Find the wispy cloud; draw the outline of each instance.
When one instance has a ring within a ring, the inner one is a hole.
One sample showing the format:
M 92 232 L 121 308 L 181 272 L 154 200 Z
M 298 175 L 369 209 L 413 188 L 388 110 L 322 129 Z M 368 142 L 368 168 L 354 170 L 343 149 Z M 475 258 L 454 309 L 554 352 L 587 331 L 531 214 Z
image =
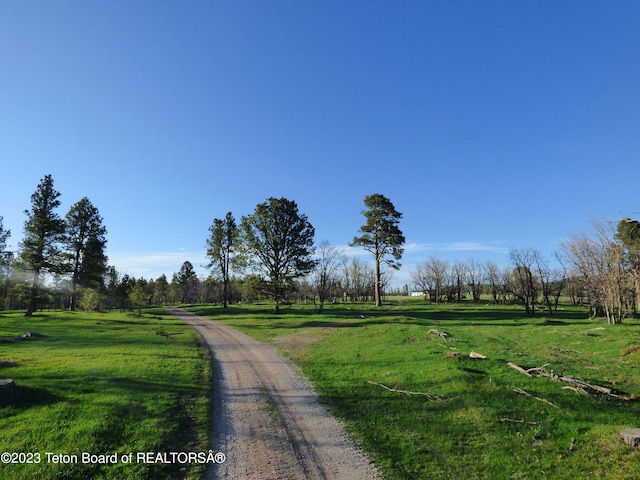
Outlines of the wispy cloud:
M 404 257 L 413 257 L 433 255 L 440 253 L 449 253 L 453 254 L 458 253 L 470 254 L 477 252 L 479 256 L 484 253 L 493 254 L 504 255 L 508 254 L 509 248 L 500 242 L 485 243 L 469 241 L 458 241 L 460 242 L 440 243 L 421 243 L 413 242 L 404 244 Z M 363 248 L 346 245 L 340 245 L 335 248 L 339 249 L 348 257 L 354 257 L 369 256 L 372 254 Z
M 410 243 L 405 245 L 405 252 L 411 254 L 435 252 L 488 252 L 502 254 L 508 253 L 509 248 L 498 242 L 490 243 L 484 243 L 469 241 L 459 241 L 461 242 L 437 243 Z

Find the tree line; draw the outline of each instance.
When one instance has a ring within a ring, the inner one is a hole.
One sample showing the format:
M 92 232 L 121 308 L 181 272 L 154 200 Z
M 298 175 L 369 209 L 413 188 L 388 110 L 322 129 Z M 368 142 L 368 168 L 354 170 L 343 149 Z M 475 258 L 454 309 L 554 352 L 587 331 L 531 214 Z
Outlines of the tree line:
M 295 202 L 287 199 L 270 197 L 266 202 L 257 205 L 253 213 L 242 217 L 238 225 L 231 211 L 222 219 L 214 219 L 207 242 L 207 255 L 211 261 L 209 265 L 223 286 L 223 307 L 226 307 L 230 272 L 234 270 L 244 273 L 243 290 L 247 295 L 272 299 L 274 306 L 274 313 L 278 313 L 282 302 L 294 292 L 319 303 L 318 312 L 322 310 L 325 301 L 335 295 L 338 284 L 335 273 L 339 264 L 345 264 L 342 253 L 323 241 L 317 248 L 314 241 L 315 230 L 305 215 L 300 213 Z M 361 246 L 373 255 L 374 261 L 373 277 L 366 280 L 372 288 L 376 305 L 381 306 L 385 278 L 381 265 L 385 264 L 395 269 L 399 268 L 405 239 L 397 225 L 402 216 L 388 199 L 379 193 L 365 196 L 363 213 L 366 221 L 350 244 Z M 359 262 L 353 261 L 349 273 L 342 285 L 342 296 L 346 294 L 361 296 L 371 293 L 360 286 L 363 270 Z
M 0 218 L 0 309 L 25 309 L 25 315 L 32 315 L 37 308 L 132 309 L 153 304 L 182 303 L 218 303 L 225 309 L 230 302 L 269 299 L 278 314 L 283 303 L 295 301 L 313 302 L 319 313 L 326 302 L 353 302 L 374 300 L 378 307 L 389 288 L 392 272 L 399 268 L 405 239 L 399 225 L 402 216 L 389 199 L 380 194 L 366 195 L 362 212 L 366 220 L 349 245 L 361 247 L 373 257 L 373 266 L 358 257 L 348 258 L 344 251 L 324 241 L 315 243 L 315 229 L 293 200 L 271 197 L 237 221 L 232 212 L 212 222 L 205 242 L 210 274 L 206 279 L 199 279 L 192 264 L 187 260 L 169 281 L 165 274 L 155 279 L 134 278 L 109 266 L 106 254 L 107 231 L 97 208 L 85 197 L 74 204 L 63 219 L 57 214 L 60 193 L 54 188 L 52 176 L 46 174 L 31 197 L 31 208 L 25 211 L 24 236 L 17 252 L 8 252 L 5 247 L 12 232 L 4 229 Z M 551 260 L 535 248 L 512 248 L 508 253 L 509 265 L 501 268 L 495 262 L 472 259 L 450 263 L 433 256 L 419 264 L 411 273 L 413 284 L 393 293 L 422 295 L 430 302 L 491 301 L 497 304 L 519 303 L 530 316 L 542 310 L 552 315 L 557 311 L 561 297 L 569 297 L 574 305 L 586 304 L 592 316 L 603 316 L 612 324 L 620 323 L 640 309 L 640 222 L 626 217 L 615 225 L 595 222 L 593 234 L 572 234 L 562 244 L 562 251 L 554 253 Z
M 63 219 L 58 213 L 60 192 L 55 189 L 52 176 L 46 174 L 31 197 L 31 208 L 25 211 L 24 236 L 16 253 L 5 249 L 11 232 L 4 228 L 0 216 L 0 309 L 25 309 L 25 316 L 30 316 L 39 308 L 61 308 L 93 310 L 100 308 L 132 309 L 151 304 L 207 302 L 220 303 L 226 308 L 229 302 L 266 298 L 272 301 L 277 314 L 280 310 L 280 305 L 294 298 L 319 302 L 319 312 L 326 299 L 337 299 L 338 282 L 333 278 L 334 262 L 342 262 L 345 276 L 340 297 L 361 300 L 373 297 L 379 306 L 388 277 L 380 266 L 383 262 L 398 269 L 404 238 L 397 225 L 401 216 L 386 197 L 376 194 L 365 197 L 365 222 L 352 242 L 373 253 L 375 265 L 372 273 L 367 265 L 355 259 L 348 265 L 344 256 L 325 242 L 321 243 L 316 257 L 315 230 L 305 215 L 299 212 L 296 202 L 283 198 L 270 198 L 257 206 L 252 214 L 243 216 L 238 224 L 230 211 L 223 219 L 214 219 L 206 244 L 211 274 L 205 281 L 198 278 L 192 264 L 186 260 L 169 282 L 165 275 L 150 280 L 123 275 L 108 264 L 106 230 L 98 210 L 86 197 L 74 204 Z
M 434 303 L 446 302 L 459 302 L 468 297 L 474 302 L 486 301 L 487 296 L 494 304 L 518 304 L 523 306 L 527 314 L 533 316 L 538 310 L 552 315 L 556 313 L 561 297 L 568 298 L 573 305 L 584 305 L 588 307 L 591 317 L 604 317 L 609 324 L 619 324 L 626 318 L 636 315 L 640 308 L 640 222 L 625 217 L 616 223 L 594 222 L 592 233 L 571 234 L 561 245 L 561 251 L 555 252 L 550 259 L 535 248 L 513 248 L 508 252 L 509 265 L 501 268 L 495 262 L 472 259 L 450 263 L 433 256 L 417 266 L 411 275 L 418 292 Z M 480 295 L 486 295 L 482 301 Z
M 107 268 L 106 243 L 106 229 L 102 224 L 102 219 L 97 209 L 86 196 L 74 204 L 63 219 L 56 211 L 60 204 L 60 193 L 55 189 L 51 175 L 46 175 L 40 182 L 31 197 L 31 208 L 25 211 L 27 218 L 24 224 L 24 237 L 20 243 L 17 255 L 6 250 L 6 243 L 11 233 L 3 227 L 0 216 L 0 270 L 3 282 L 2 300 L 5 308 L 12 308 L 18 303 L 26 308 L 25 316 L 31 316 L 42 302 L 41 291 L 43 277 L 48 274 L 66 278 L 69 285 L 68 305 L 71 309 L 75 309 L 79 294 L 83 289 L 100 288 L 103 284 L 104 274 Z
M 558 267 L 551 267 L 547 259 L 539 250 L 531 248 L 512 248 L 508 254 L 510 265 L 502 268 L 490 260 L 483 262 L 475 258 L 464 261 L 447 262 L 434 256 L 418 265 L 411 275 L 418 292 L 435 303 L 448 302 L 460 302 L 468 298 L 477 303 L 488 300 L 495 304 L 519 304 L 524 306 L 527 314 L 534 315 L 537 310 L 545 310 L 552 315 L 557 311 L 560 298 L 568 289 L 570 281 L 567 274 L 564 258 L 558 254 L 554 255 Z

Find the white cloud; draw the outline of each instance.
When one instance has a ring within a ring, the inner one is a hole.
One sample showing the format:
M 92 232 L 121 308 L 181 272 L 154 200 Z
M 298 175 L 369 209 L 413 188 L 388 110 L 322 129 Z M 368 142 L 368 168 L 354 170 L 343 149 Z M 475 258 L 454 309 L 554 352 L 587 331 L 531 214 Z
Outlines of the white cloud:
M 478 242 L 464 241 L 459 242 L 439 243 L 409 243 L 405 245 L 405 252 L 410 254 L 434 252 L 488 252 L 502 254 L 508 253 L 508 248 L 498 242 L 486 244 Z

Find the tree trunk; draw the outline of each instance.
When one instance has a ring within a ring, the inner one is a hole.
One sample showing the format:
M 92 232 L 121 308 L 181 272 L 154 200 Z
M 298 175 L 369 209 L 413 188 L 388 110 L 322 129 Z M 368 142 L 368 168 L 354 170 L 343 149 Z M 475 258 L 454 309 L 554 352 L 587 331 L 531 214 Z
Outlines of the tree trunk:
M 222 269 L 223 279 L 223 308 L 226 309 L 228 305 L 229 289 L 229 261 L 230 253 L 229 248 L 226 248 L 225 255 L 223 261 Z
M 78 282 L 80 259 L 80 250 L 76 250 L 74 265 L 74 270 L 72 274 L 72 285 L 70 301 L 70 311 L 76 311 L 76 307 L 78 291 L 77 290 L 78 286 Z
M 24 317 L 31 317 L 35 311 L 37 306 L 37 302 L 39 282 L 39 271 L 38 269 L 34 271 L 30 299 Z
M 229 283 L 227 278 L 225 277 L 223 280 L 223 308 L 226 309 L 228 305 L 228 295 Z
M 380 263 L 380 259 L 378 254 L 376 254 L 375 263 L 375 281 L 374 290 L 376 307 L 382 306 L 380 287 L 381 280 Z

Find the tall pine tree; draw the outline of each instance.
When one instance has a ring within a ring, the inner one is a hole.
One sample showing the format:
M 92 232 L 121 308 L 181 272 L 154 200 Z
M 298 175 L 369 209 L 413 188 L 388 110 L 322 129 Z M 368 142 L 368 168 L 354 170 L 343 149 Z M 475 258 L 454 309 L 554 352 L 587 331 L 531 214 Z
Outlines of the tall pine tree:
M 31 210 L 24 210 L 27 217 L 24 226 L 24 238 L 20 245 L 20 258 L 27 269 L 33 272 L 31 291 L 30 297 L 25 316 L 30 317 L 37 308 L 38 295 L 42 274 L 47 272 L 58 273 L 63 270 L 63 265 L 60 244 L 65 228 L 65 224 L 55 211 L 60 204 L 58 198 L 61 194 L 54 188 L 52 175 L 46 175 L 40 182 L 36 190 L 31 197 Z
M 206 240 L 207 248 L 207 255 L 212 262 L 207 267 L 216 269 L 222 279 L 223 285 L 223 308 L 227 308 L 229 296 L 230 268 L 240 260 L 241 256 L 238 252 L 240 231 L 231 212 L 228 212 L 224 219 L 214 219 L 212 226 L 209 229 L 211 236 Z
M 104 285 L 104 279 L 107 268 L 107 257 L 105 252 L 106 244 L 106 229 L 102 223 L 102 219 L 98 210 L 86 196 L 71 207 L 66 216 L 66 232 L 64 238 L 65 247 L 70 263 L 72 290 L 70 309 L 75 310 L 79 288 L 101 289 Z
M 365 197 L 364 202 L 367 209 L 362 212 L 366 219 L 366 224 L 360 227 L 361 236 L 354 238 L 350 246 L 361 246 L 367 251 L 373 254 L 375 262 L 375 298 L 376 306 L 382 306 L 381 293 L 381 269 L 380 265 L 382 261 L 395 270 L 400 268 L 399 261 L 404 251 L 403 246 L 405 242 L 405 238 L 398 225 L 402 216 L 395 208 L 389 199 L 380 194 L 373 194 Z M 394 259 L 387 258 L 390 254 Z

